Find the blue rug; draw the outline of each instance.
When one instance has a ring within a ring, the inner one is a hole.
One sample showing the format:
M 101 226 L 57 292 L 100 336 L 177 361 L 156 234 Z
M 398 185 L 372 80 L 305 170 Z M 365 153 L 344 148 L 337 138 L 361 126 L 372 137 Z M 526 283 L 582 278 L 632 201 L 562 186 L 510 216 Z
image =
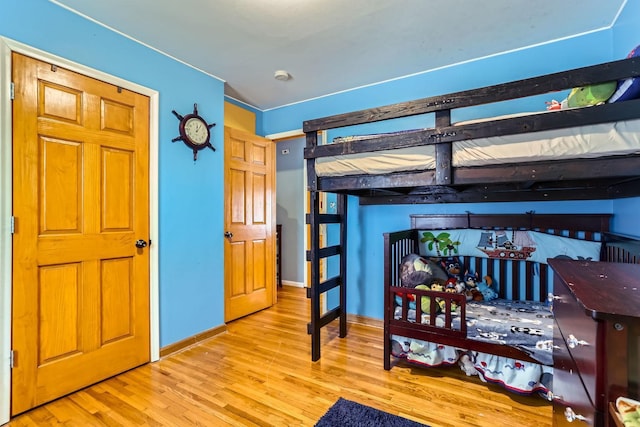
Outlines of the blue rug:
M 391 414 L 354 402 L 340 398 L 315 425 L 315 427 L 376 427 L 380 426 L 389 427 L 428 427 L 428 426 Z

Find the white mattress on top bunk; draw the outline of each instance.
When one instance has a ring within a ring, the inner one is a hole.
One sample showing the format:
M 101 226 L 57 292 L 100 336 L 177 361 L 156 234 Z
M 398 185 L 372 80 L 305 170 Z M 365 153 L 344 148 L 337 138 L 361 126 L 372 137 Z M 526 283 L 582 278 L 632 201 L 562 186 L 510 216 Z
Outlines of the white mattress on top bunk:
M 485 166 L 483 165 L 599 157 L 640 153 L 640 119 L 551 130 L 531 133 L 459 141 L 452 143 L 452 163 L 453 167 Z M 356 154 L 317 158 L 315 168 L 318 176 L 337 176 L 383 174 L 394 172 L 427 170 L 435 168 L 435 145 L 415 147 Z

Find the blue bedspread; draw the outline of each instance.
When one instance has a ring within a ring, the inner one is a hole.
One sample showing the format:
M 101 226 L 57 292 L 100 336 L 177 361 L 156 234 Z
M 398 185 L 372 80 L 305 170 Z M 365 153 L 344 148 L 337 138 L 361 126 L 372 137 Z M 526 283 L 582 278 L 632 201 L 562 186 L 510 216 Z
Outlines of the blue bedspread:
M 540 302 L 520 301 L 514 301 L 502 299 L 495 300 L 478 302 L 468 302 L 466 306 L 467 328 L 467 337 L 471 339 L 510 345 L 521 349 L 528 353 L 542 364 L 553 365 L 552 351 L 553 333 L 553 314 L 549 307 Z
M 471 339 L 513 346 L 517 347 L 528 353 L 534 359 L 545 365 L 552 365 L 553 319 L 553 314 L 549 306 L 539 302 L 521 301 L 514 301 L 502 299 L 478 302 L 470 301 L 466 303 L 467 337 Z M 460 318 L 456 315 L 453 319 L 453 328 L 460 329 Z M 415 319 L 415 310 L 410 310 L 409 316 L 411 320 Z M 429 315 L 423 315 L 422 323 L 428 323 Z M 402 307 L 396 307 L 397 318 Z

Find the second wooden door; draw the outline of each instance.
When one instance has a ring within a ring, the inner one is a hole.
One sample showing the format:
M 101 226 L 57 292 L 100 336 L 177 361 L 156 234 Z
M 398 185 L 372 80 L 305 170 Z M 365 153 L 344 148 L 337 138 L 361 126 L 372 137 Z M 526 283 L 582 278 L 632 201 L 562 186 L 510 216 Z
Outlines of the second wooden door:
M 275 303 L 276 292 L 275 265 L 275 144 L 270 140 L 225 126 L 225 305 L 225 321 L 227 322 L 269 307 Z

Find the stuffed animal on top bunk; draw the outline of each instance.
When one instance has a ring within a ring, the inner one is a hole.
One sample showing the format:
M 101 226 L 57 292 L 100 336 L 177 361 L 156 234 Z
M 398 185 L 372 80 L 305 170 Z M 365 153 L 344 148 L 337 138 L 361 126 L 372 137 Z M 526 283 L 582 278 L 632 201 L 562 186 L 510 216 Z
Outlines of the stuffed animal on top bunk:
M 546 102 L 546 110 L 560 110 L 570 108 L 592 106 L 602 104 L 609 100 L 616 90 L 617 82 L 611 81 L 612 82 L 607 82 L 573 88 L 565 99 L 561 101 L 553 100 Z
M 618 80 L 616 89 L 607 102 L 610 103 L 618 102 L 638 98 L 640 97 L 640 77 L 631 77 L 619 80 Z M 628 54 L 626 58 L 640 57 L 640 45 L 638 45 Z
M 615 81 L 605 82 L 572 89 L 567 97 L 561 102 L 554 100 L 547 102 L 547 110 L 559 110 L 569 108 L 596 105 L 606 102 L 611 103 L 623 101 L 640 97 L 640 77 L 631 77 Z M 640 57 L 640 45 L 633 48 L 626 58 Z

